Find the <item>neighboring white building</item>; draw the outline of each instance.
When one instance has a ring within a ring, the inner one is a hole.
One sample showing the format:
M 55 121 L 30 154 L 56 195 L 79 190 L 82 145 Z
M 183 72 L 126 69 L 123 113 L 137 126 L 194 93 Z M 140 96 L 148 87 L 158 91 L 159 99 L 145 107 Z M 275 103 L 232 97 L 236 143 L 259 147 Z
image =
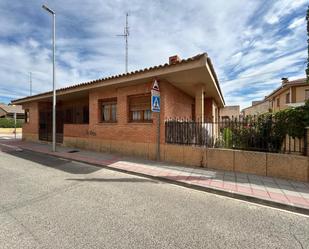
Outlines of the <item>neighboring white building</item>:
M 233 117 L 239 117 L 240 113 L 240 106 L 238 105 L 234 106 L 225 106 L 225 107 L 220 109 L 220 117 L 223 119 L 231 119 Z

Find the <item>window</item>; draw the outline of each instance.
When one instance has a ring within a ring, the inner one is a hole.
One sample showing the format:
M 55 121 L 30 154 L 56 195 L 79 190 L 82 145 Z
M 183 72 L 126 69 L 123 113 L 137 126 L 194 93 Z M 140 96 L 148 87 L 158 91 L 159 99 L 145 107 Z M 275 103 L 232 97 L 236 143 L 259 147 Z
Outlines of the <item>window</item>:
M 89 107 L 88 105 L 86 106 L 77 105 L 73 107 L 66 107 L 68 108 L 64 109 L 63 116 L 64 123 L 69 124 L 88 124 L 89 122 Z
M 73 110 L 71 109 L 67 109 L 65 113 L 65 123 L 66 123 L 70 124 L 73 123 L 73 114 L 72 116 Z
M 148 95 L 130 96 L 129 99 L 129 121 L 132 122 L 151 122 L 152 120 L 151 103 L 151 99 L 150 94 L 146 94 Z
M 89 106 L 84 106 L 83 109 L 83 122 L 84 124 L 88 124 L 89 122 Z
M 100 101 L 101 117 L 101 122 L 117 122 L 117 99 L 111 99 L 109 100 L 104 100 Z
M 280 107 L 280 98 L 277 98 L 277 107 Z
M 290 94 L 288 93 L 284 96 L 286 97 L 285 102 L 286 104 L 290 103 L 289 98 L 290 100 Z
M 305 101 L 308 100 L 309 100 L 309 89 L 306 89 L 305 92 Z
M 28 109 L 26 109 L 25 112 L 25 120 L 24 118 L 25 122 L 25 123 L 29 123 L 30 119 L 30 113 Z

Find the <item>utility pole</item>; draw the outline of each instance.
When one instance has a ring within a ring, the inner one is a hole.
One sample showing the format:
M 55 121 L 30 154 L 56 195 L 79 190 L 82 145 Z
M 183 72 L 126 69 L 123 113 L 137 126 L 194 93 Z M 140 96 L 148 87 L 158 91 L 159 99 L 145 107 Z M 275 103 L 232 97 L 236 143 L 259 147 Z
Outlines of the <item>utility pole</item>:
M 128 42 L 129 32 L 128 19 L 129 15 L 130 14 L 126 13 L 126 24 L 124 30 L 124 34 L 120 35 L 116 35 L 119 36 L 124 37 L 125 39 L 125 72 L 128 73 Z
M 55 152 L 56 152 L 56 97 L 55 78 L 55 45 L 56 25 L 56 15 L 54 11 L 46 6 L 47 5 L 44 5 L 41 7 L 52 15 L 52 48 L 53 52 L 52 55 L 53 71 L 52 75 L 53 83 L 53 98 L 52 104 L 53 108 L 52 115 L 52 151 Z
M 30 72 L 29 75 L 30 91 L 30 96 L 32 96 L 32 72 Z
M 17 119 L 16 121 L 17 117 L 17 113 L 15 111 L 14 114 L 14 137 L 16 141 L 16 131 Z

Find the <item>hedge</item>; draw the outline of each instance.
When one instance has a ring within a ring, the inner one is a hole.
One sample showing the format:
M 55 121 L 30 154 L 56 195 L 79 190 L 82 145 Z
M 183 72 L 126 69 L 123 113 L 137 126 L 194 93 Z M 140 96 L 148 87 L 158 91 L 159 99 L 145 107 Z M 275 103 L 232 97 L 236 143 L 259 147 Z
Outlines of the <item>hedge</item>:
M 0 118 L 0 128 L 13 128 L 15 127 L 14 123 L 14 119 L 12 118 Z M 18 120 L 17 118 L 16 122 L 16 126 L 17 128 L 21 128 L 22 126 L 22 122 L 23 124 L 22 120 Z

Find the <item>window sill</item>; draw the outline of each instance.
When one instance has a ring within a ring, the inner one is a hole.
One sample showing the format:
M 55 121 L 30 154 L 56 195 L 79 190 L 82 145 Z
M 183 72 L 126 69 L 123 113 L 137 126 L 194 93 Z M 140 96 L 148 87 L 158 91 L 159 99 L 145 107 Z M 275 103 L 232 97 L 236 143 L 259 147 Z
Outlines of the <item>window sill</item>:
M 65 122 L 62 124 L 67 125 L 89 125 L 89 123 L 67 123 Z
M 97 125 L 116 125 L 119 123 L 117 122 L 101 122 L 97 123 Z
M 152 125 L 153 123 L 153 121 L 146 121 L 148 122 L 142 121 L 131 121 L 127 122 L 127 124 L 142 125 Z

